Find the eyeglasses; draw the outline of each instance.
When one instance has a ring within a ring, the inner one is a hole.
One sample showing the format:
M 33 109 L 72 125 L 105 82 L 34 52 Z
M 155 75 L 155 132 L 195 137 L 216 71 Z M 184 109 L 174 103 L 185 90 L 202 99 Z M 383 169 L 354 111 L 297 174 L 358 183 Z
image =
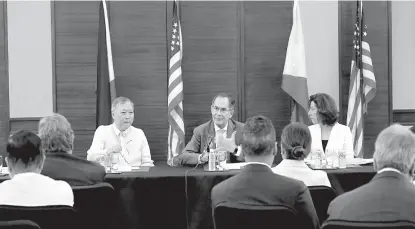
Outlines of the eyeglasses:
M 221 108 L 216 106 L 213 106 L 212 104 L 211 109 L 217 113 L 219 112 L 222 113 L 228 112 L 232 110 L 232 109 Z

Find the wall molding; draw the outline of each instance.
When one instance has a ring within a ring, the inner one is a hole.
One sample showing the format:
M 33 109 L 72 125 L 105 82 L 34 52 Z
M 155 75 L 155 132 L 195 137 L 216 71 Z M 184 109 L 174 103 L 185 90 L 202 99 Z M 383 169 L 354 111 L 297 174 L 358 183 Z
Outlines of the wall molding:
M 415 125 L 415 109 L 397 109 L 392 111 L 393 116 L 392 123 L 399 123 L 402 125 L 408 126 L 412 126 Z

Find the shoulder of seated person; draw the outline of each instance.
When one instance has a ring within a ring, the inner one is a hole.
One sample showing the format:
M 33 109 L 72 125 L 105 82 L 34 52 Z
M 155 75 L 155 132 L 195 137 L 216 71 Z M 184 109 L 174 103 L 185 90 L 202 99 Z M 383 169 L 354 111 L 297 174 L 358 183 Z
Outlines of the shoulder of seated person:
M 196 132 L 199 131 L 200 132 L 205 128 L 209 127 L 210 121 L 205 123 L 204 123 L 194 128 L 195 133 Z
M 303 189 L 307 187 L 304 182 L 293 178 L 282 175 L 279 176 L 284 177 L 281 179 L 283 179 L 292 186 L 293 190 L 298 190 Z
M 109 130 L 111 127 L 112 129 L 112 124 L 108 125 L 100 125 L 96 130 L 96 131 L 100 131 Z
M 130 131 L 138 133 L 143 133 L 144 135 L 144 131 L 141 129 L 137 127 L 131 126 L 130 129 Z
M 319 124 L 314 124 L 307 127 L 310 129 L 310 130 L 318 128 Z
M 313 170 L 313 173 L 319 176 L 323 176 L 321 177 L 327 176 L 327 172 L 322 170 Z

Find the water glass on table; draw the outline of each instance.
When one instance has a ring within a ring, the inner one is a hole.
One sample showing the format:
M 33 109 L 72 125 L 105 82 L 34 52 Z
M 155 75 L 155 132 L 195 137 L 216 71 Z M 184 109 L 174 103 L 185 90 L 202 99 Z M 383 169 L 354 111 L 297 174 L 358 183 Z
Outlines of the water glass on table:
M 328 163 L 328 167 L 333 168 L 338 168 L 339 166 L 339 159 L 337 149 L 333 148 L 329 149 L 327 149 L 326 156 Z
M 112 153 L 110 154 L 111 170 L 113 172 L 117 172 L 118 170 L 119 157 L 119 153 Z
M 227 158 L 227 151 L 224 149 L 218 149 L 217 148 L 216 153 L 217 160 L 219 167 L 223 169 L 223 164 L 226 164 Z

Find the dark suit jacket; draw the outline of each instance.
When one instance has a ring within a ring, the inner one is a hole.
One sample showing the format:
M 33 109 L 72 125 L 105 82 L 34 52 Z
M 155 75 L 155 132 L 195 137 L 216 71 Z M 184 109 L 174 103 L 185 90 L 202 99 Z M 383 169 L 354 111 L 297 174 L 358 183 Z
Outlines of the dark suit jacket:
M 201 153 L 205 150 L 208 143 L 209 136 L 215 137 L 214 123 L 212 120 L 199 126 L 194 129 L 192 139 L 188 143 L 182 153 L 174 158 L 174 164 L 179 165 L 196 165 L 198 162 L 198 158 Z M 245 124 L 230 119 L 228 123 L 227 132 L 227 138 L 230 138 L 233 132 L 236 131 L 235 140 L 236 145 L 240 145 L 242 137 L 242 130 Z M 237 157 L 231 153 L 228 153 L 228 162 L 244 161 L 243 156 Z
M 248 164 L 236 175 L 216 185 L 212 190 L 211 196 L 212 202 L 212 209 L 221 204 L 225 204 L 229 206 L 245 206 L 249 209 L 249 206 L 267 206 L 284 205 L 289 206 L 296 211 L 299 218 L 299 222 L 303 223 L 304 228 L 316 229 L 319 228 L 319 221 L 308 189 L 304 183 L 300 181 L 273 173 L 269 167 L 259 164 Z
M 329 219 L 345 220 L 352 221 L 385 221 L 402 219 L 403 220 L 409 220 L 415 222 L 415 187 L 402 175 L 393 171 L 385 171 L 378 174 L 368 183 L 356 189 L 341 195 L 331 202 L 328 209 Z
M 48 176 L 56 180 L 62 180 L 67 182 L 72 186 L 77 186 L 90 185 L 101 182 L 103 181 L 106 174 L 105 168 L 96 162 L 92 162 L 70 154 L 63 152 L 59 152 L 57 153 L 47 153 L 43 168 L 41 174 Z

